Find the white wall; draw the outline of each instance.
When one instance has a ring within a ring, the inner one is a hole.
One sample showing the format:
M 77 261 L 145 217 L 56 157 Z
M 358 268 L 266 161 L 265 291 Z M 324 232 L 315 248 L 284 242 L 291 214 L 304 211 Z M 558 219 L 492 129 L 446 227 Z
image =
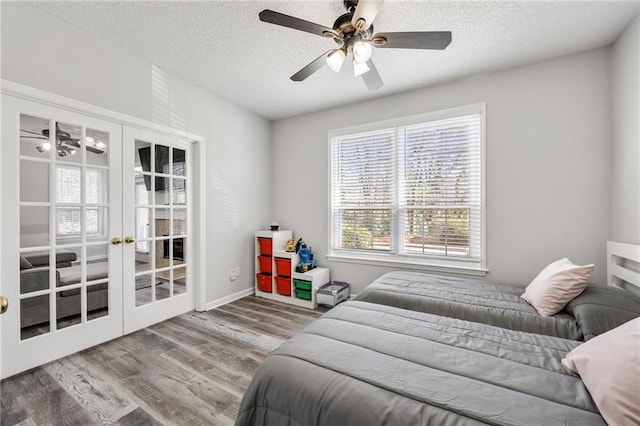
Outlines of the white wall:
M 486 101 L 487 115 L 487 256 L 490 280 L 526 285 L 549 262 L 565 256 L 577 263 L 596 263 L 595 281 L 604 283 L 606 242 L 610 234 L 610 76 L 610 49 L 604 48 L 528 66 L 475 77 L 447 84 L 274 122 L 273 147 L 274 218 L 310 244 L 321 264 L 331 268 L 332 278 L 350 282 L 356 293 L 388 268 L 327 261 L 327 130 Z
M 640 245 L 640 82 L 640 20 L 638 16 L 629 26 L 613 46 L 612 61 L 612 219 L 612 240 Z
M 270 184 L 271 180 L 271 122 L 126 53 L 24 3 L 2 3 L 2 78 L 205 137 L 207 141 L 206 154 L 207 286 L 206 301 L 213 301 L 253 286 L 253 235 L 256 229 L 262 229 L 271 222 Z M 240 265 L 242 275 L 238 281 L 229 282 L 229 269 Z

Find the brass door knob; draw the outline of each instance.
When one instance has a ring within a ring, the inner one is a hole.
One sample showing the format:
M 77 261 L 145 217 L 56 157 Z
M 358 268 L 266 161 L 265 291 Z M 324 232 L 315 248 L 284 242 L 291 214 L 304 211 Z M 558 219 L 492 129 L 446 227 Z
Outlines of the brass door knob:
M 130 244 L 136 241 L 135 240 L 133 237 L 129 236 L 127 236 L 124 241 L 126 242 L 124 243 Z
M 7 298 L 3 296 L 0 296 L 0 314 L 4 314 L 8 309 L 8 307 L 9 303 Z
M 114 237 L 111 239 L 111 243 L 114 245 L 117 245 L 122 243 L 122 239 L 118 237 Z

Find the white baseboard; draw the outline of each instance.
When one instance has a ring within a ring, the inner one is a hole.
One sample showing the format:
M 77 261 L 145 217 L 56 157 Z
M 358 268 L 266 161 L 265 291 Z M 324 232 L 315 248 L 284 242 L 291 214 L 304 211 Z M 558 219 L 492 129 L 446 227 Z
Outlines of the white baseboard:
M 207 311 L 229 303 L 247 296 L 254 294 L 256 288 L 252 287 L 250 288 L 244 289 L 240 291 L 222 298 L 211 301 L 206 303 L 205 307 L 205 311 Z

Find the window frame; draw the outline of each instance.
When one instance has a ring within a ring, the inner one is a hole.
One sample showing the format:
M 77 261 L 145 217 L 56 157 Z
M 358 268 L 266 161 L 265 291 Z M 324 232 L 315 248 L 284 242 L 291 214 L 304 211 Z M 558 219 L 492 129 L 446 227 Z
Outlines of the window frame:
M 105 236 L 107 227 L 106 220 L 102 204 L 94 203 L 70 203 L 60 202 L 56 200 L 56 219 L 58 220 L 58 213 L 61 210 L 68 210 L 79 209 L 81 215 L 85 208 L 85 214 L 89 211 L 97 211 L 97 229 L 89 231 L 87 228 L 86 233 L 87 238 L 101 237 Z M 86 185 L 86 169 L 80 165 L 63 163 L 59 163 L 55 166 L 56 180 L 55 179 L 56 191 L 60 188 L 57 185 L 61 182 L 58 173 L 58 169 L 79 169 L 81 176 L 80 191 L 83 192 L 83 185 Z M 74 241 L 81 235 L 81 231 L 77 232 L 60 233 L 60 222 L 57 221 L 56 226 L 55 233 L 57 241 Z M 96 189 L 98 195 L 98 199 L 102 198 L 105 191 L 105 183 L 102 175 L 99 170 L 95 170 L 97 174 Z M 88 219 L 85 217 L 85 225 Z M 84 198 L 81 193 L 81 200 Z M 84 171 L 85 176 L 82 176 Z
M 431 271 L 440 272 L 452 272 L 480 276 L 485 276 L 488 272 L 486 260 L 487 255 L 486 250 L 486 104 L 484 102 L 443 110 L 419 114 L 344 128 L 329 130 L 327 141 L 328 162 L 327 234 L 328 250 L 327 259 L 333 261 Z M 403 239 L 398 233 L 402 227 L 399 213 L 402 209 L 398 202 L 399 181 L 396 174 L 395 184 L 396 196 L 391 227 L 391 253 L 367 252 L 355 249 L 335 249 L 334 244 L 333 191 L 332 139 L 359 133 L 374 132 L 394 127 L 394 133 L 400 127 L 464 116 L 468 115 L 480 115 L 480 221 L 479 260 L 464 258 L 447 258 L 440 256 L 418 255 L 403 253 L 399 246 Z

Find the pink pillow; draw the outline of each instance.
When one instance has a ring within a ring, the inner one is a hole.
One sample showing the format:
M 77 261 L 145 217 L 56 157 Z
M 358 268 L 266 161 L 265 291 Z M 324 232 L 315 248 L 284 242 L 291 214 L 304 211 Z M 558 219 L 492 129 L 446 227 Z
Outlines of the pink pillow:
M 611 425 L 640 425 L 640 357 L 640 317 L 598 336 L 580 345 L 567 354 L 562 363 L 571 370 L 579 375 L 606 422 Z
M 521 297 L 534 307 L 541 316 L 550 316 L 555 314 L 562 310 L 567 303 L 584 291 L 592 277 L 594 269 L 594 264 L 582 266 L 576 265 L 566 258 L 565 258 L 552 263 L 542 270 L 538 275 L 527 287 L 524 293 Z

